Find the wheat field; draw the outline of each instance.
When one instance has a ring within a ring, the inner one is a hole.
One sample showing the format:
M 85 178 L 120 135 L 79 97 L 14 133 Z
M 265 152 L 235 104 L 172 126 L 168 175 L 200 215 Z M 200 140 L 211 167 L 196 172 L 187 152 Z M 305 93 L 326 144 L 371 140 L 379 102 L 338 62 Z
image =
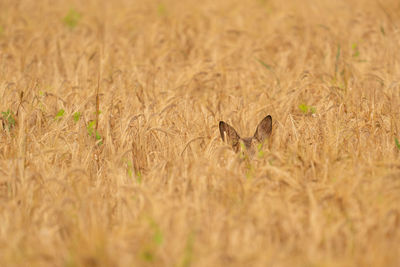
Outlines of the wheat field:
M 1 0 L 0 8 L 0 266 L 324 266 L 400 266 L 400 145 L 399 141 L 400 81 L 400 3 L 396 1 L 336 1 L 220 0 L 97 1 Z M 259 121 L 269 113 L 273 120 L 272 136 L 252 160 L 235 153 L 221 139 L 218 127 L 219 120 L 227 121 L 244 136 L 252 135 Z

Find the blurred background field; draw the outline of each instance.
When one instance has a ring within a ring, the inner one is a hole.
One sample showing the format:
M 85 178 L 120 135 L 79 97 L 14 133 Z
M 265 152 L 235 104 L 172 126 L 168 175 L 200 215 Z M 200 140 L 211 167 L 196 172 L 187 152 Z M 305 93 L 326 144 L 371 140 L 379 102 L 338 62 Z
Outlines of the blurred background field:
M 364 266 L 400 266 L 400 145 L 399 141 L 400 81 L 400 3 L 396 1 L 336 1 L 220 0 L 99 1 L 1 0 L 0 6 L 0 266 Z M 273 135 L 267 146 L 250 162 L 243 161 L 220 140 L 218 122 L 223 119 L 244 135 L 251 135 L 260 120 L 268 114 L 273 117 Z

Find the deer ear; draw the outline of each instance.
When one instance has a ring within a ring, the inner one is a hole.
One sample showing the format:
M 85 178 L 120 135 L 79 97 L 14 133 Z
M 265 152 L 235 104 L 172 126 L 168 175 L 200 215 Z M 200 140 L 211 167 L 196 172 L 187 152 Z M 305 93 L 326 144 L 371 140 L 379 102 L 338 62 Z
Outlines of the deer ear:
M 258 142 L 262 143 L 264 142 L 266 138 L 270 136 L 272 131 L 272 117 L 269 115 L 268 114 L 259 124 L 255 132 L 254 137 Z
M 227 142 L 227 143 L 233 147 L 237 146 L 239 142 L 240 138 L 239 136 L 233 127 L 226 123 L 222 121 L 219 122 L 219 127 L 220 133 L 222 140 Z

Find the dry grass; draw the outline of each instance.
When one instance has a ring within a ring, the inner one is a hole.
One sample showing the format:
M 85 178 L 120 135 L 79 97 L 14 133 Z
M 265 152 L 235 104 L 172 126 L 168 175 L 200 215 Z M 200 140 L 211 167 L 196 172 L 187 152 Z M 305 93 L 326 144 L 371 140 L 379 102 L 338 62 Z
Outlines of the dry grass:
M 0 5 L 0 111 L 4 111 L 0 133 L 0 266 L 400 266 L 400 151 L 395 142 L 399 138 L 400 82 L 400 4 L 396 1 L 287 1 L 269 0 L 137 1 L 88 1 L 2 0 Z M 225 120 L 246 136 L 252 134 L 258 122 L 269 113 L 274 118 L 273 137 L 263 155 L 248 163 L 242 161 L 219 139 L 218 120 Z M 96 104 L 100 111 L 96 125 Z

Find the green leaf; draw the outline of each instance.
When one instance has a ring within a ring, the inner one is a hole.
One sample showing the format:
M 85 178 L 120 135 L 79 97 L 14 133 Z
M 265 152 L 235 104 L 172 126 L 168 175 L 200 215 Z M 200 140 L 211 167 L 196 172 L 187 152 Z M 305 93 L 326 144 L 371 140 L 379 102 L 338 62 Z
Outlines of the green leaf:
M 149 250 L 145 250 L 141 255 L 144 260 L 148 262 L 152 262 L 154 259 L 154 254 Z
M 136 180 L 138 184 L 140 184 L 142 180 L 142 173 L 139 171 L 137 171 L 136 174 Z
M 166 15 L 167 11 L 165 4 L 161 3 L 157 6 L 157 11 L 160 16 L 162 16 Z
M 275 76 L 276 80 L 277 83 L 280 88 L 280 80 L 276 73 L 275 72 L 272 66 L 262 61 L 263 60 L 256 59 L 260 64 L 268 70 Z
M 79 22 L 79 21 L 81 18 L 81 14 L 74 9 L 70 9 L 67 14 L 63 19 L 64 24 L 67 26 L 72 29 L 76 27 Z
M 385 31 L 382 25 L 380 28 L 380 30 L 383 36 L 384 34 L 385 36 Z
M 400 150 L 400 143 L 398 139 L 396 137 L 395 139 L 395 143 L 397 148 Z
M 158 245 L 161 245 L 163 242 L 163 235 L 160 229 L 158 227 L 155 232 L 153 237 L 153 241 Z
M 9 109 L 5 112 L 2 112 L 2 115 L 3 119 L 7 124 L 7 126 L 9 130 L 13 127 L 14 127 L 16 122 L 14 113 Z
M 272 69 L 272 67 L 264 62 L 258 59 L 257 61 L 263 66 L 267 69 L 271 71 Z
M 190 233 L 187 239 L 186 246 L 185 245 L 184 253 L 182 261 L 180 265 L 180 267 L 190 267 L 193 259 L 194 241 L 194 234 L 192 233 Z
M 258 158 L 262 158 L 264 155 L 264 151 L 262 150 L 263 144 L 261 143 L 257 145 L 257 149 L 258 153 L 257 154 Z
M 341 49 L 340 44 L 338 44 L 336 56 L 336 61 L 338 61 L 340 57 Z
M 305 104 L 301 104 L 300 103 L 299 108 L 303 113 L 308 113 L 308 111 L 309 107 Z
M 246 149 L 247 150 L 245 145 L 241 140 L 240 143 L 241 150 L 239 154 L 239 158 L 241 159 L 245 159 L 243 160 L 247 159 L 247 155 L 246 151 L 247 153 Z
M 99 132 L 95 131 L 96 120 L 91 120 L 93 121 L 89 121 L 89 123 L 87 125 L 87 129 L 88 133 L 90 136 L 94 136 L 97 141 L 101 140 L 100 141 L 99 143 L 98 141 L 98 145 L 102 145 L 103 143 L 101 135 L 100 136 Z
M 87 130 L 89 135 L 92 136 L 93 136 L 94 130 L 94 128 L 96 121 L 94 120 L 91 121 L 90 120 L 87 126 Z
M 80 118 L 81 114 L 80 112 L 76 112 L 73 114 L 73 118 L 75 122 L 78 122 Z
M 306 114 L 309 113 L 313 114 L 316 113 L 316 108 L 312 106 L 309 106 L 303 103 L 304 104 L 300 104 L 299 106 L 299 110 L 300 109 L 302 113 Z
M 154 231 L 153 240 L 156 245 L 161 245 L 163 242 L 163 235 L 160 229 L 158 224 L 153 220 L 155 219 L 149 218 L 149 222 L 151 227 Z
M 341 51 L 341 49 L 340 44 L 338 44 L 336 56 L 335 65 L 335 80 L 336 78 L 336 74 L 337 76 L 339 66 L 339 62 Z
M 102 139 L 100 134 L 96 131 L 96 132 L 95 136 L 96 140 L 101 140 Z
M 358 56 L 359 58 L 360 53 L 358 49 L 358 47 L 356 43 L 353 43 L 352 47 L 353 51 L 353 57 L 357 58 Z
M 98 145 L 102 145 L 103 143 L 101 135 L 96 131 L 95 134 L 95 139 L 99 141 L 100 139 L 100 142 L 98 142 Z
M 254 167 L 249 163 L 246 167 L 246 179 L 252 179 L 254 175 Z
M 56 113 L 55 119 L 61 119 L 63 116 L 65 112 L 65 110 L 64 109 L 60 109 L 57 114 Z

